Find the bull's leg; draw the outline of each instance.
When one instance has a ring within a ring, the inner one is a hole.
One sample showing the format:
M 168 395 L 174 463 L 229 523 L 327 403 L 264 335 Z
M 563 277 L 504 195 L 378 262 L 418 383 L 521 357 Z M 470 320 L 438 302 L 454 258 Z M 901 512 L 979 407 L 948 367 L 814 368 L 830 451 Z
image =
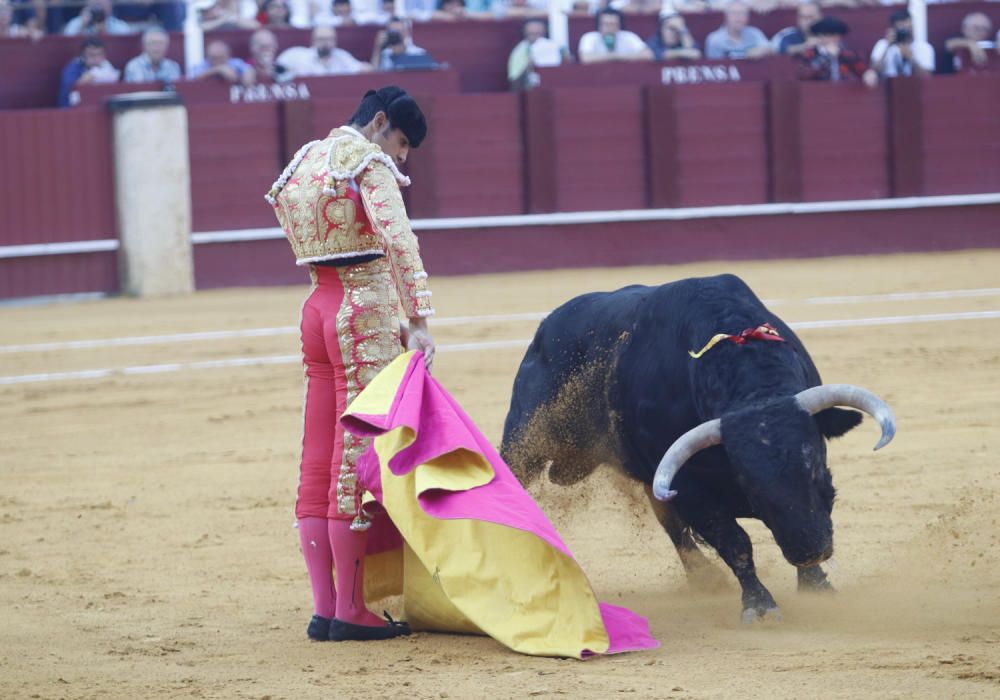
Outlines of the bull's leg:
M 651 486 L 645 484 L 645 490 L 655 516 L 673 543 L 684 567 L 690 583 L 694 588 L 704 591 L 717 591 L 726 588 L 726 580 L 722 571 L 711 562 L 699 548 L 691 534 L 690 528 L 673 507 L 657 499 L 653 495 Z
M 819 564 L 814 566 L 797 568 L 798 588 L 799 592 L 834 592 L 835 589 L 829 581 L 826 574 Z
M 781 614 L 773 597 L 760 581 L 756 573 L 753 557 L 752 543 L 746 532 L 731 517 L 719 515 L 706 521 L 696 528 L 697 533 L 716 550 L 731 569 L 741 585 L 743 607 L 742 620 L 746 625 L 765 617 L 780 620 Z

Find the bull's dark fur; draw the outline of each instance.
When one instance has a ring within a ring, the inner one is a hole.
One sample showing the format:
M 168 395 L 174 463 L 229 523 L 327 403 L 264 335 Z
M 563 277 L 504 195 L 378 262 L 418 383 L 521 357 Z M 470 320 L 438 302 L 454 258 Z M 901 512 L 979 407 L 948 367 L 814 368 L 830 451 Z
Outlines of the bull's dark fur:
M 530 481 L 551 460 L 550 479 L 567 484 L 586 476 L 601 461 L 617 462 L 634 478 L 650 486 L 657 466 L 666 449 L 686 431 L 706 421 L 722 417 L 723 445 L 698 452 L 673 480 L 677 497 L 667 507 L 654 502 L 658 517 L 678 549 L 689 573 L 696 573 L 705 564 L 690 531 L 717 550 L 743 586 L 744 620 L 778 612 L 773 598 L 756 577 L 750 540 L 735 518 L 760 518 L 771 530 L 785 557 L 799 568 L 800 587 L 827 588 L 826 578 L 818 564 L 832 554 L 832 510 L 835 493 L 826 459 L 825 437 L 841 436 L 862 420 L 857 412 L 830 408 L 812 417 L 796 406 L 794 394 L 821 383 L 819 373 L 798 337 L 782 320 L 770 312 L 742 280 L 730 274 L 715 277 L 683 280 L 658 287 L 630 286 L 614 292 L 586 294 L 565 303 L 542 322 L 519 370 L 504 431 L 503 455 L 523 480 Z M 699 349 L 716 333 L 735 333 L 767 322 L 776 327 L 786 342 L 751 341 L 741 346 L 723 341 L 696 361 L 687 352 Z

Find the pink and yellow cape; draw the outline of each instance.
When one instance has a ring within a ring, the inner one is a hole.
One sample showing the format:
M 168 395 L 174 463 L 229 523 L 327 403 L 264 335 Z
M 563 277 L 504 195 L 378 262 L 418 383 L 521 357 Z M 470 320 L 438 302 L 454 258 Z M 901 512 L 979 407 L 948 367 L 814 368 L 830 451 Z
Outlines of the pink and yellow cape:
M 369 539 L 365 596 L 370 600 L 403 592 L 406 618 L 415 629 L 486 634 L 517 652 L 534 655 L 583 658 L 592 655 L 656 648 L 660 644 L 650 635 L 647 620 L 626 609 L 598 602 L 587 579 L 551 523 L 461 407 L 425 369 L 422 355 L 413 351 L 397 358 L 357 397 L 341 419 L 347 431 L 375 440 L 358 464 L 358 481 L 389 515 L 376 514 Z

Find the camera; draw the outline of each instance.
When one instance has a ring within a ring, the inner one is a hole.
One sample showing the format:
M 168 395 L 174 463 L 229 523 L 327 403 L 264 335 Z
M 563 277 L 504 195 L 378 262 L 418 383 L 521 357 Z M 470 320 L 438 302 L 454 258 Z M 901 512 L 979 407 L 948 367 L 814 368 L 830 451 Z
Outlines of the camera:
M 93 8 L 90 12 L 90 22 L 95 25 L 100 24 L 104 22 L 106 18 L 104 9 L 100 8 Z
M 904 29 L 897 29 L 895 33 L 895 43 L 907 43 L 912 42 L 913 38 L 912 32 L 908 30 Z
M 386 33 L 382 49 L 389 48 L 403 44 L 404 40 L 402 35 L 399 31 L 391 30 Z

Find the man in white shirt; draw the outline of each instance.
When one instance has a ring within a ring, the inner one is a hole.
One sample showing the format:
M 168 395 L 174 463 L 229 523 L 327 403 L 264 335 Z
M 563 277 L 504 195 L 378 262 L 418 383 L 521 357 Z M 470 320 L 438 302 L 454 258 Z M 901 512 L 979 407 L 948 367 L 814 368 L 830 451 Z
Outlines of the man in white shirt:
M 292 47 L 281 53 L 276 62 L 294 77 L 354 74 L 373 71 L 373 67 L 368 63 L 359 61 L 346 51 L 336 47 L 336 32 L 333 27 L 321 26 L 312 30 L 312 47 Z
M 593 63 L 613 61 L 653 61 L 653 53 L 639 36 L 624 29 L 624 15 L 618 10 L 607 8 L 597 14 L 597 31 L 588 32 L 581 37 L 578 48 L 580 63 Z
M 870 59 L 871 67 L 882 77 L 895 77 L 903 75 L 929 75 L 935 71 L 935 53 L 933 48 L 927 41 L 914 41 L 912 18 L 906 9 L 894 12 L 890 17 L 890 26 L 886 33 L 886 37 L 878 41 L 873 48 Z

